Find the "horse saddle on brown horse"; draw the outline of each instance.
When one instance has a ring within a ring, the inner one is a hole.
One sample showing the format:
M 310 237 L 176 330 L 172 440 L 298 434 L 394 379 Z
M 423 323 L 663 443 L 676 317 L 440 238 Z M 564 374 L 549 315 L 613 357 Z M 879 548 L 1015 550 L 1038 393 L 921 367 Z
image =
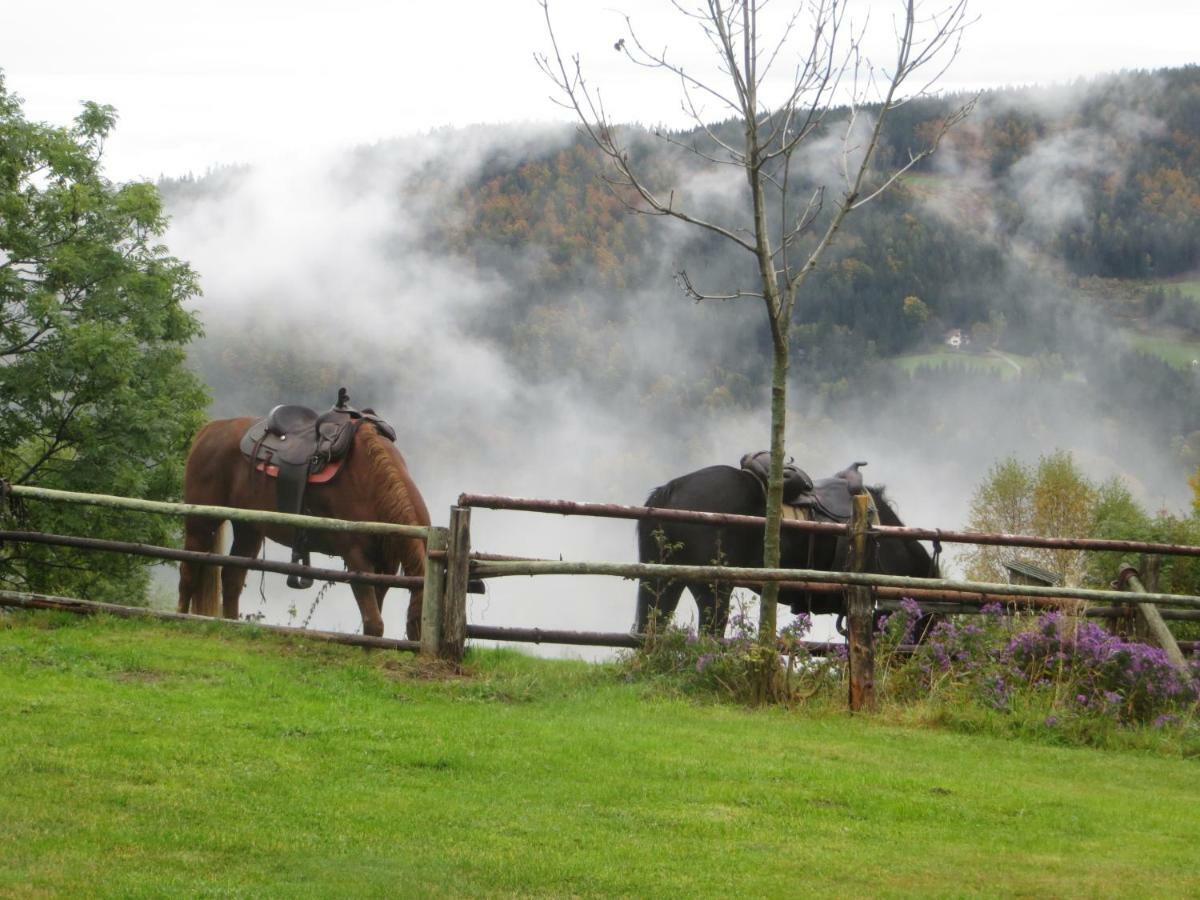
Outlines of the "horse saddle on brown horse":
M 847 523 L 852 516 L 853 496 L 866 492 L 860 468 L 868 464 L 864 461 L 855 462 L 831 477 L 815 481 L 789 458 L 784 465 L 784 484 L 783 501 L 786 506 L 794 507 L 803 514 L 798 517 L 841 523 Z M 740 466 L 755 476 L 765 492 L 769 473 L 770 455 L 768 451 L 744 454 Z
M 276 479 L 276 505 L 280 512 L 302 513 L 307 483 L 328 483 L 337 473 L 346 459 L 356 433 L 363 422 L 371 422 L 382 435 L 394 441 L 396 431 L 369 408 L 359 410 L 349 405 L 348 390 L 340 388 L 335 406 L 320 414 L 309 408 L 298 405 L 280 405 L 272 409 L 268 415 L 254 422 L 242 436 L 239 447 L 255 470 Z M 306 531 L 297 529 L 292 560 L 307 565 L 309 560 Z M 312 579 L 292 574 L 288 579 L 289 587 L 304 588 L 311 586 Z

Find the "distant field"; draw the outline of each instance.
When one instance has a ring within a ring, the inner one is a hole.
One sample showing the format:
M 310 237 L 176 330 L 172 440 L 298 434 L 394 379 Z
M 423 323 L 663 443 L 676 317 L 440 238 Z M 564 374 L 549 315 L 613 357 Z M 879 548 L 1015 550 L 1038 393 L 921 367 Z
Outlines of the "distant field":
M 1157 356 L 1170 364 L 1179 368 L 1189 368 L 1193 360 L 1200 359 L 1200 342 L 1191 342 L 1175 340 L 1170 338 L 1135 334 L 1130 336 L 1133 345 L 1144 352 Z
M 472 653 L 466 677 L 432 669 L 403 656 L 201 626 L 0 612 L 0 897 L 394 897 L 1195 896 L 1200 762 L 1139 752 L 1080 749 L 890 723 L 881 717 L 817 709 L 756 711 L 671 698 L 620 678 L 613 667 L 526 658 L 503 652 Z
M 1164 287 L 1177 289 L 1192 299 L 1200 302 L 1200 278 L 1180 281 L 1161 282 L 1160 285 Z
M 921 367 L 932 368 L 962 368 L 980 372 L 994 373 L 1005 378 L 1013 377 L 1019 374 L 1019 369 L 1030 362 L 1030 358 L 1007 354 L 979 354 L 952 350 L 948 348 L 941 348 L 927 353 L 903 355 L 895 359 L 896 364 L 909 374 Z

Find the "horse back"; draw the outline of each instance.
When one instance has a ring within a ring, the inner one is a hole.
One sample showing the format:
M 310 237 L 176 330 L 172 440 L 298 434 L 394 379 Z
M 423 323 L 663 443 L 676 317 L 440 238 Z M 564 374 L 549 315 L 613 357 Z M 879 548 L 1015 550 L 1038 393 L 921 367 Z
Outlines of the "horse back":
M 254 421 L 253 416 L 210 421 L 199 430 L 194 439 L 185 464 L 184 489 L 184 502 L 205 505 L 244 505 L 229 502 L 235 490 L 235 478 L 239 470 L 247 467 L 243 463 L 239 447 L 241 436 Z
M 755 556 L 761 559 L 761 529 L 642 518 L 637 525 L 640 562 L 664 562 L 701 565 L 709 564 L 720 558 L 734 559 L 736 565 L 752 565 Z M 716 464 L 678 477 L 654 489 L 647 498 L 645 506 L 655 508 L 762 516 L 766 507 L 762 492 L 753 476 L 739 468 Z

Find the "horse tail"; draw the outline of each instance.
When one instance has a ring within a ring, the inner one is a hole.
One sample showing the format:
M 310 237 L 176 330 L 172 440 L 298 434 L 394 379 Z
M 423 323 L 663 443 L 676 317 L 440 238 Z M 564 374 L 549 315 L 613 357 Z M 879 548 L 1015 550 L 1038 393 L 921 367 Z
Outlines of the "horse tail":
M 637 523 L 639 561 L 643 563 L 663 562 L 662 555 L 661 540 L 656 535 L 661 533 L 665 523 L 657 520 L 642 518 Z M 669 485 L 663 485 L 653 489 L 647 497 L 643 505 L 650 508 L 670 508 L 671 494 Z
M 217 565 L 207 564 L 199 566 L 197 581 L 192 601 L 191 613 L 218 618 L 221 614 L 221 567 Z M 220 553 L 224 548 L 230 525 L 226 521 L 213 531 L 209 544 L 204 551 L 211 553 Z

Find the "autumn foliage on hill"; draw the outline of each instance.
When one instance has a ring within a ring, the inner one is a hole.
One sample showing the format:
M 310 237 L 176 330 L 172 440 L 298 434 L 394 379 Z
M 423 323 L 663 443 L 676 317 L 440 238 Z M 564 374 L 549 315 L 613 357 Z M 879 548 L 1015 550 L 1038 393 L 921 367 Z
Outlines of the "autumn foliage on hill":
M 648 223 L 646 217 L 632 214 L 632 198 L 623 198 L 605 183 L 603 160 L 597 150 L 577 140 L 541 158 L 529 159 L 510 169 L 488 175 L 458 193 L 455 220 L 444 232 L 451 245 L 469 254 L 480 248 L 510 250 L 524 255 L 532 252 L 537 261 L 529 276 L 544 288 L 578 282 L 583 271 L 597 288 L 626 288 L 630 273 L 641 270 Z

